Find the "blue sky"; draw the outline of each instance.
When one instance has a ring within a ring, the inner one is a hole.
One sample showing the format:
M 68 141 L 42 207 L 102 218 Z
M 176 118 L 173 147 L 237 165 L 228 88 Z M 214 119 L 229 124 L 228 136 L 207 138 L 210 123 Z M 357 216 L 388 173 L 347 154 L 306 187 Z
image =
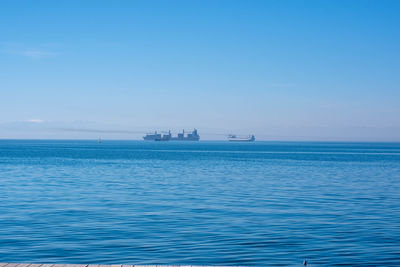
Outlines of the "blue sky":
M 400 1 L 97 1 L 0 1 L 0 138 L 92 138 L 139 139 L 142 131 L 198 128 L 203 139 L 221 139 L 228 133 L 246 134 L 254 133 L 258 139 L 273 140 L 400 141 Z M 102 133 L 71 131 L 65 129 L 100 129 Z

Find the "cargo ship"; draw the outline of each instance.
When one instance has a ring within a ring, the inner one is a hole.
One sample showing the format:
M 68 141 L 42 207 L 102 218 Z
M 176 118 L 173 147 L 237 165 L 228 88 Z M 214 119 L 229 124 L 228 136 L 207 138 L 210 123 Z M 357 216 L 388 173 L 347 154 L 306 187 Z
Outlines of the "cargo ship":
M 250 135 L 246 137 L 239 137 L 235 135 L 229 135 L 228 137 L 228 141 L 241 142 L 251 142 L 255 141 L 255 137 L 254 135 Z
M 184 130 L 175 137 L 172 136 L 171 131 L 169 131 L 165 134 L 157 133 L 157 130 L 153 133 L 149 133 L 144 136 L 143 139 L 149 141 L 199 141 L 200 137 L 197 131 L 197 129 L 195 129 L 190 133 L 188 133 L 185 137 L 185 132 Z

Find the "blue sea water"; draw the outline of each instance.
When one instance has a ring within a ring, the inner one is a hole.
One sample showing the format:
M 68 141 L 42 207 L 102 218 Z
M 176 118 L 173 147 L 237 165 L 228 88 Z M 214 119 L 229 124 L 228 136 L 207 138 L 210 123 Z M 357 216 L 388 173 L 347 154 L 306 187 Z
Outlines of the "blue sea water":
M 274 266 L 300 266 L 305 259 L 313 266 L 353 265 L 358 266 L 400 266 L 400 143 L 253 142 L 255 143 L 105 141 L 99 145 L 96 141 L 0 140 L 0 262 L 128 264 L 172 264 Z

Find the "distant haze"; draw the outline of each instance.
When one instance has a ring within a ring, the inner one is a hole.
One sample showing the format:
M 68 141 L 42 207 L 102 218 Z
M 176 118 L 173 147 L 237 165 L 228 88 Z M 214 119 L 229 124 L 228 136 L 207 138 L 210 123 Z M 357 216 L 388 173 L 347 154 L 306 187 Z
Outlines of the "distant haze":
M 399 1 L 132 1 L 6 1 L 0 3 L 0 61 L 0 138 L 81 139 L 140 139 L 147 131 L 174 131 L 198 129 L 202 140 L 225 139 L 227 134 L 256 135 L 257 140 L 400 141 L 400 5 Z

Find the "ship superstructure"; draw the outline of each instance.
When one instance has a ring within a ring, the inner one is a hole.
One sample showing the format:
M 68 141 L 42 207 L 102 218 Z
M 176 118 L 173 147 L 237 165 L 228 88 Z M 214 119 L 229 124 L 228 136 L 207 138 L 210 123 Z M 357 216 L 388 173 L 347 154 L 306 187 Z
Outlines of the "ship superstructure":
M 171 131 L 168 131 L 168 133 L 162 134 L 155 131 L 153 135 L 153 133 L 145 134 L 147 135 L 143 137 L 144 140 L 161 141 L 199 141 L 200 137 L 197 131 L 197 129 L 195 129 L 190 133 L 188 133 L 185 137 L 185 132 L 184 130 L 175 137 L 172 136 Z
M 154 133 L 150 133 L 146 134 L 147 135 L 142 138 L 145 140 L 151 140 L 153 141 L 157 139 L 161 139 L 162 136 L 159 132 L 158 134 L 156 130 Z

